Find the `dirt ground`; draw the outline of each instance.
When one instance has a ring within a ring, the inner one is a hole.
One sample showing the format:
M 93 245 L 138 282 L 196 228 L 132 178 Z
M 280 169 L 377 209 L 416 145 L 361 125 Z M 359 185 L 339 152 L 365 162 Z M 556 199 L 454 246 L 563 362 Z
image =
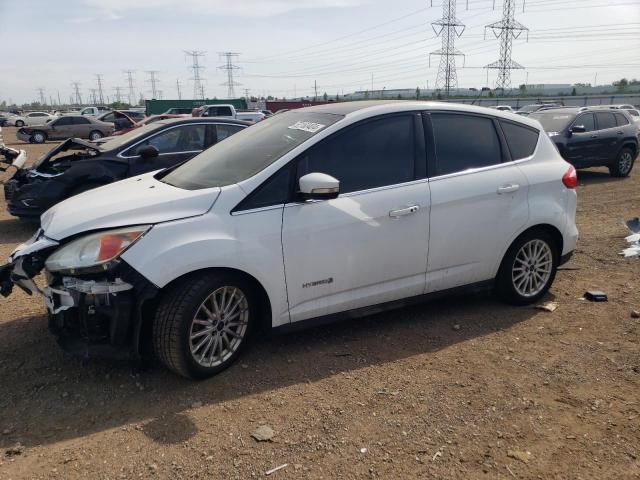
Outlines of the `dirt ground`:
M 265 477 L 267 471 L 287 463 L 269 478 L 573 479 L 619 479 L 640 478 L 640 319 L 632 318 L 631 310 L 640 310 L 640 259 L 624 259 L 617 254 L 625 246 L 623 220 L 640 215 L 640 169 L 624 180 L 610 178 L 604 169 L 580 172 L 578 223 L 581 235 L 575 258 L 559 274 L 547 299 L 560 304 L 553 314 L 533 308 L 507 306 L 490 297 L 466 297 L 417 306 L 292 335 L 258 340 L 234 366 L 215 378 L 199 383 L 180 378 L 156 366 L 141 370 L 129 363 L 93 362 L 87 365 L 63 353 L 47 330 L 43 302 L 19 292 L 0 302 L 0 478 L 90 478 L 94 479 L 167 478 L 241 479 Z M 28 238 L 36 227 L 9 216 L 0 200 L 0 257 L 4 260 L 16 244 Z M 580 298 L 586 290 L 598 288 L 609 294 L 609 303 L 591 303 Z M 276 431 L 271 441 L 258 442 L 250 435 L 263 424 Z M 23 145 L 32 160 L 53 146 Z M 7 144 L 18 144 L 12 127 L 4 129 Z

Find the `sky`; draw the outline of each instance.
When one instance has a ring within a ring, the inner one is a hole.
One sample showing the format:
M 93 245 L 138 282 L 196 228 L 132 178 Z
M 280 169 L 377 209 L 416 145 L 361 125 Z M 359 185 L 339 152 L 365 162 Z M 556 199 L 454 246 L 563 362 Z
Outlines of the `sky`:
M 124 70 L 134 70 L 135 94 L 152 98 L 148 71 L 155 70 L 163 98 L 177 98 L 177 80 L 181 85 L 183 99 L 194 97 L 187 49 L 206 52 L 201 59 L 206 97 L 227 98 L 226 72 L 218 67 L 224 63 L 218 52 L 236 51 L 235 96 L 242 96 L 246 88 L 251 95 L 298 96 L 319 94 L 340 95 L 358 90 L 405 88 L 434 88 L 440 57 L 428 55 L 442 46 L 431 25 L 442 16 L 442 0 L 206 0 L 0 0 L 0 101 L 31 102 L 39 98 L 38 88 L 43 88 L 45 97 L 67 101 L 77 81 L 85 104 L 96 83 L 95 74 L 102 74 L 105 94 L 114 99 L 116 86 L 126 95 L 127 79 Z M 512 84 L 589 83 L 607 84 L 622 77 L 640 78 L 640 0 L 523 0 L 516 0 L 516 20 L 530 28 L 513 41 L 512 59 L 527 68 L 512 71 Z M 496 71 L 482 68 L 498 59 L 500 46 L 492 31 L 484 27 L 501 19 L 503 2 L 491 0 L 457 0 L 457 18 L 466 25 L 455 45 L 466 56 L 457 58 L 457 77 L 460 88 L 495 86 Z

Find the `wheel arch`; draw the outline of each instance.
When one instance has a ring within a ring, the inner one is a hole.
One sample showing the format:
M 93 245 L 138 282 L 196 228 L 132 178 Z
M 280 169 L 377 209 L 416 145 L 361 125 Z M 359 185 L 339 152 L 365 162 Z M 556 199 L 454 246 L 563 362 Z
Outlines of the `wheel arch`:
M 638 144 L 635 142 L 631 140 L 626 140 L 623 144 L 620 150 L 624 149 L 625 148 L 629 148 L 633 151 L 634 159 L 638 152 Z
M 133 347 L 135 352 L 140 353 L 149 351 L 151 339 L 151 332 L 153 320 L 158 304 L 167 290 L 189 279 L 194 276 L 203 274 L 224 273 L 238 276 L 251 284 L 258 298 L 261 315 L 258 320 L 257 332 L 268 332 L 271 327 L 272 312 L 271 311 L 271 304 L 266 290 L 259 280 L 252 275 L 242 270 L 236 268 L 222 267 L 211 267 L 192 271 L 178 277 L 159 289 L 157 295 L 143 299 L 139 307 L 139 316 L 137 324 L 134 326 Z

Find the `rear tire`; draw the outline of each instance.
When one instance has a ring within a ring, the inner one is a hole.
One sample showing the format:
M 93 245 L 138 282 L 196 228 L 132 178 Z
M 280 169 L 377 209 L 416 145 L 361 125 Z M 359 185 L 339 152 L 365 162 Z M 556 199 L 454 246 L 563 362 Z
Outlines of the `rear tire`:
M 614 163 L 609 166 L 609 170 L 612 177 L 627 177 L 630 173 L 633 167 L 635 158 L 634 151 L 630 148 L 624 146 L 619 153 Z
M 237 358 L 246 344 L 259 314 L 259 302 L 253 286 L 242 277 L 234 274 L 213 272 L 203 272 L 192 275 L 170 287 L 159 303 L 152 327 L 152 340 L 155 353 L 159 360 L 169 369 L 178 374 L 189 378 L 200 379 L 212 376 L 229 367 Z
M 104 137 L 104 135 L 99 131 L 95 130 L 95 131 L 90 132 L 89 136 L 89 140 L 94 141 L 99 140 L 99 139 Z
M 24 121 L 18 120 L 15 122 L 15 126 L 19 128 L 23 127 L 25 125 Z
M 46 133 L 39 131 L 34 131 L 30 138 L 30 142 L 33 143 L 38 144 L 42 144 L 46 142 L 47 138 L 47 137 Z
M 515 240 L 503 258 L 496 281 L 496 292 L 502 300 L 515 305 L 527 305 L 537 302 L 548 291 L 554 280 L 556 274 L 560 253 L 552 237 L 543 230 L 535 229 L 524 233 Z

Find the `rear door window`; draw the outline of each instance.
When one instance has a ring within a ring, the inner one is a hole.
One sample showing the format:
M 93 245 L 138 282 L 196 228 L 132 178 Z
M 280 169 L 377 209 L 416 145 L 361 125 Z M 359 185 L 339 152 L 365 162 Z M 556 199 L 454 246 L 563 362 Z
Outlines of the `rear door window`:
M 435 113 L 431 117 L 435 139 L 436 161 L 434 176 L 438 176 L 478 168 L 489 166 L 501 163 L 502 157 L 500 142 L 492 119 L 485 117 L 461 114 Z
M 200 151 L 204 149 L 205 129 L 205 124 L 198 124 L 196 125 L 187 125 L 171 128 L 148 139 L 135 147 L 136 156 L 139 149 L 149 145 L 155 146 L 158 150 L 160 154 L 169 153 L 179 153 Z M 124 155 L 131 156 L 131 150 Z
M 531 156 L 534 152 L 538 141 L 539 134 L 538 130 L 522 125 L 506 121 L 500 120 L 500 123 L 504 134 L 513 160 L 517 160 Z
M 616 121 L 613 113 L 607 112 L 597 112 L 596 115 L 599 130 L 602 130 L 616 127 Z
M 72 125 L 73 123 L 73 117 L 61 117 L 51 125 L 58 127 L 56 126 L 63 126 Z
M 625 116 L 623 114 L 619 113 L 615 113 L 614 115 L 616 120 L 617 126 L 622 126 L 627 125 L 630 123 L 629 122 Z
M 78 125 L 91 123 L 89 119 L 81 117 L 72 117 L 72 123 Z

